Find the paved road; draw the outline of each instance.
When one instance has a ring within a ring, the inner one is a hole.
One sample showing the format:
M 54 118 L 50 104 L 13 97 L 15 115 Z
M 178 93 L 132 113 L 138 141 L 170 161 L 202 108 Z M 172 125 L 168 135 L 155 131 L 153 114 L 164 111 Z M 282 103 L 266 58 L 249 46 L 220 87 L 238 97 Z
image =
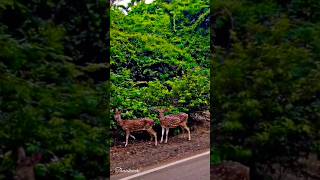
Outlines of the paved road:
M 208 153 L 198 157 L 166 167 L 165 168 L 159 167 L 149 171 L 149 173 L 145 174 L 143 174 L 145 172 L 137 173 L 135 177 L 129 176 L 128 177 L 123 179 L 124 180 L 165 180 L 209 180 L 210 178 L 210 154 Z M 144 175 L 138 176 L 137 175 L 142 174 Z M 158 169 L 161 168 L 163 169 Z

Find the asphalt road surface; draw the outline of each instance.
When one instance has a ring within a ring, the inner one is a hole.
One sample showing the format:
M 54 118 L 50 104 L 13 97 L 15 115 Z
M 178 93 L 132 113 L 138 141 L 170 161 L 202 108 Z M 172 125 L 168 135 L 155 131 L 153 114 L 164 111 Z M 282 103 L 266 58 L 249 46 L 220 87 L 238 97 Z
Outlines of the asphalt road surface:
M 114 180 L 118 179 L 123 180 L 165 180 L 210 180 L 210 156 L 209 152 L 207 152 L 191 157 L 158 167 L 148 170 L 140 172 L 139 173 L 122 178 L 112 178 L 110 179 Z

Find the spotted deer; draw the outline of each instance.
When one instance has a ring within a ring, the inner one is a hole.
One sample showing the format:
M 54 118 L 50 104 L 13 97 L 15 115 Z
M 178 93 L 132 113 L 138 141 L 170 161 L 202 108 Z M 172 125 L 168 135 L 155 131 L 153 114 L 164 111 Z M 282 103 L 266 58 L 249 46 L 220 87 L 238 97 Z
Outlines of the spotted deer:
M 187 130 L 188 134 L 188 140 L 190 141 L 191 139 L 190 130 L 187 125 L 188 114 L 184 113 L 182 113 L 175 115 L 170 115 L 164 116 L 164 112 L 168 112 L 168 110 L 166 109 L 162 110 L 158 109 L 160 122 L 162 129 L 162 134 L 160 142 L 161 144 L 163 141 L 164 132 L 166 131 L 166 138 L 165 143 L 167 143 L 169 131 L 170 128 L 175 128 L 179 126 L 184 130 L 185 129 Z
M 151 136 L 151 141 L 153 136 L 155 139 L 155 144 L 157 147 L 157 136 L 156 132 L 152 128 L 155 124 L 153 120 L 148 118 L 144 118 L 129 120 L 123 120 L 121 119 L 121 115 L 122 111 L 115 110 L 115 114 L 114 117 L 117 122 L 126 133 L 126 139 L 125 148 L 128 144 L 128 140 L 129 136 L 133 137 L 135 140 L 134 136 L 130 135 L 130 133 L 136 131 L 140 131 L 144 130 L 148 132 Z
M 34 168 L 37 163 L 41 160 L 41 154 L 37 154 L 32 156 L 33 157 L 27 157 L 23 148 L 21 147 L 18 148 L 18 154 L 17 152 L 18 157 L 16 171 L 16 176 L 13 178 L 16 180 L 35 180 Z

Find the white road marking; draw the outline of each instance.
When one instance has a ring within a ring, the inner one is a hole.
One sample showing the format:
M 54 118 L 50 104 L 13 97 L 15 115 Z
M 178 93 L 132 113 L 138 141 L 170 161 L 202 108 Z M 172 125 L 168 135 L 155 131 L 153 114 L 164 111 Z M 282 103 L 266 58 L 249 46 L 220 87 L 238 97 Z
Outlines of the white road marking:
M 205 155 L 210 154 L 210 151 L 209 151 L 193 156 L 180 160 L 176 161 L 172 163 L 167 164 L 159 167 L 155 168 L 145 171 L 129 176 L 121 179 L 119 180 L 129 180 L 143 175 L 148 174 L 152 172 L 159 171 L 157 170 L 163 169 L 167 167 L 175 165 L 186 161 L 200 157 Z

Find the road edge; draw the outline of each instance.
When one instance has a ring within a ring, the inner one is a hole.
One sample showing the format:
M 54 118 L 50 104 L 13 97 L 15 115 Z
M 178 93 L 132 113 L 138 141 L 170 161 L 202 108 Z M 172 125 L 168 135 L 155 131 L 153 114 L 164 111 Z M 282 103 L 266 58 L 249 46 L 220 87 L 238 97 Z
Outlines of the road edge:
M 154 172 L 171 166 L 185 162 L 193 159 L 198 158 L 205 155 L 210 154 L 210 150 L 207 151 L 196 155 L 194 155 L 190 157 L 175 161 L 175 162 L 170 163 L 154 168 L 137 173 L 120 179 L 118 180 L 129 180 L 140 176 Z

